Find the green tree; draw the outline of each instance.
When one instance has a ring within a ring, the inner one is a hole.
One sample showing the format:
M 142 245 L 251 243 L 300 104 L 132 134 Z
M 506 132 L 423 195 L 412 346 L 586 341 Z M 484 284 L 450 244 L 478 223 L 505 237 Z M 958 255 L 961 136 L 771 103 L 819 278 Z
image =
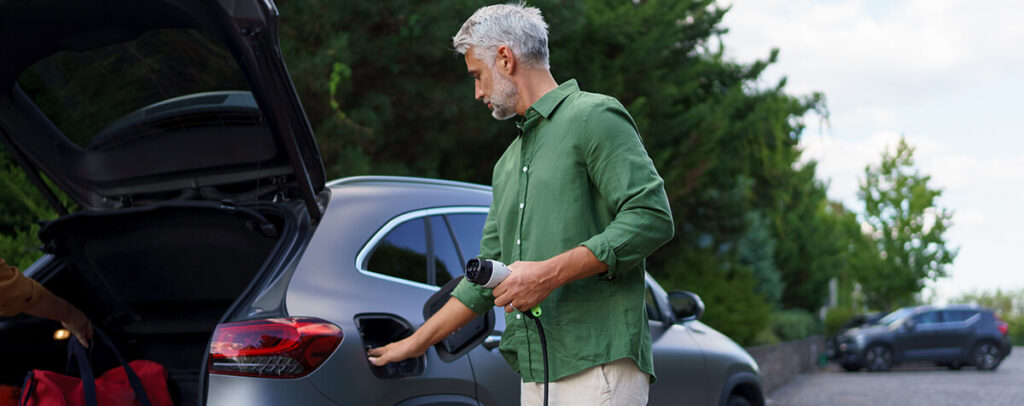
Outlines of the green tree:
M 1007 290 L 997 289 L 994 291 L 979 291 L 964 293 L 952 301 L 958 303 L 974 304 L 990 308 L 995 310 L 997 314 L 1005 316 L 1020 315 L 1024 316 L 1024 290 Z
M 677 227 L 676 239 L 648 258 L 649 268 L 669 288 L 690 289 L 706 297 L 734 298 L 710 303 L 706 322 L 720 328 L 732 328 L 729 314 L 769 314 L 773 307 L 795 306 L 814 312 L 823 302 L 841 245 L 826 210 L 825 187 L 814 179 L 814 164 L 801 164 L 797 147 L 808 111 L 827 116 L 822 94 L 797 97 L 786 93 L 785 80 L 762 86 L 761 73 L 777 59 L 778 50 L 766 50 L 765 59 L 745 65 L 728 60 L 720 36 L 727 31 L 720 23 L 727 11 L 710 0 L 656 0 L 633 2 L 617 0 L 534 1 L 550 24 L 551 71 L 559 82 L 575 77 L 584 90 L 614 95 L 629 109 L 665 182 Z M 402 0 L 348 3 L 311 0 L 281 2 L 282 44 L 292 75 L 315 129 L 330 177 L 372 173 L 440 177 L 488 184 L 492 165 L 516 132 L 511 122 L 495 122 L 472 96 L 472 82 L 466 77 L 464 61 L 450 49 L 450 38 L 481 3 L 472 0 L 439 2 Z M 768 327 L 768 317 L 751 317 L 747 326 L 755 332 Z M 749 303 L 735 300 L 736 296 L 751 297 Z
M 56 214 L 33 184 L 29 182 L 25 173 L 10 157 L 4 145 L 0 143 L 0 258 L 4 258 L 8 263 L 23 269 L 41 256 L 37 235 L 39 228 L 38 221 L 56 219 Z
M 787 93 L 785 79 L 770 84 L 762 76 L 780 52 L 766 49 L 764 59 L 741 64 L 727 58 L 721 21 L 728 11 L 713 0 L 536 0 L 549 24 L 552 72 L 559 83 L 574 77 L 584 90 L 613 95 L 628 108 L 639 127 L 643 141 L 665 181 L 677 228 L 676 238 L 648 259 L 648 267 L 668 289 L 689 289 L 703 296 L 709 308 L 704 321 L 746 344 L 768 327 L 772 309 L 799 308 L 813 313 L 824 303 L 828 282 L 844 265 L 849 239 L 826 196 L 826 186 L 815 179 L 815 164 L 802 161 L 798 145 L 807 115 L 828 116 L 823 94 L 798 96 Z M 475 0 L 426 1 L 392 0 L 349 2 L 280 0 L 281 46 L 292 78 L 316 134 L 329 177 L 376 174 L 428 176 L 490 184 L 491 167 L 517 132 L 512 122 L 493 121 L 484 106 L 473 98 L 473 83 L 466 74 L 463 59 L 451 50 L 451 36 L 482 3 Z M 14 220 L 20 224 L 31 224 L 39 214 Z M 89 95 L 100 89 L 88 89 L 74 89 Z M 28 239 L 18 244 L 32 249 Z
M 857 280 L 863 288 L 869 307 L 883 309 L 912 303 L 914 295 L 922 290 L 925 282 L 947 276 L 947 266 L 952 263 L 957 254 L 957 249 L 949 247 L 945 234 L 952 224 L 952 212 L 939 206 L 936 201 L 943 191 L 929 186 L 930 176 L 921 174 L 914 166 L 913 149 L 902 137 L 894 152 L 884 151 L 879 165 L 865 167 L 865 180 L 861 183 L 859 195 L 865 206 L 864 219 L 872 230 L 872 235 L 880 260 L 874 267 L 858 267 Z

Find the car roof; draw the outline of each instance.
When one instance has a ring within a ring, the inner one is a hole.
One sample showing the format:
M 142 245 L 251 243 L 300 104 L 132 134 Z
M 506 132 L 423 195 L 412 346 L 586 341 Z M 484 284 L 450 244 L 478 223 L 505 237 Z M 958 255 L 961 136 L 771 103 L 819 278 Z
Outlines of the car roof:
M 416 177 L 384 176 L 359 176 L 336 180 L 327 184 L 332 196 L 329 210 L 338 210 L 344 208 L 346 215 L 368 216 L 391 215 L 430 208 L 453 207 L 466 207 L 487 208 L 491 202 L 491 188 L 487 186 L 462 182 Z M 370 208 L 366 202 L 377 202 Z
M 327 183 L 328 187 L 339 190 L 351 186 L 367 186 L 385 188 L 393 188 L 411 185 L 432 186 L 446 189 L 459 190 L 461 189 L 467 192 L 481 192 L 490 193 L 492 188 L 489 186 L 465 182 L 439 179 L 416 177 L 398 176 L 353 176 L 334 180 Z
M 925 305 L 919 306 L 915 308 L 915 313 L 926 311 L 935 310 L 976 310 L 981 311 L 990 310 L 990 309 L 980 306 L 973 304 L 947 304 L 945 305 Z

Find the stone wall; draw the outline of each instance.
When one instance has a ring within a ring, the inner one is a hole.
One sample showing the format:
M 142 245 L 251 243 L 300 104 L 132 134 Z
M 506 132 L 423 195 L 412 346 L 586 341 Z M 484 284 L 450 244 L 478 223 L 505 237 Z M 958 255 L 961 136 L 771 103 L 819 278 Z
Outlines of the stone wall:
M 823 336 L 814 336 L 804 339 L 785 342 L 775 345 L 768 345 L 745 348 L 748 352 L 757 362 L 760 368 L 760 373 L 763 380 L 763 389 L 766 394 L 803 372 L 811 371 L 816 368 L 821 354 L 825 351 L 825 342 Z

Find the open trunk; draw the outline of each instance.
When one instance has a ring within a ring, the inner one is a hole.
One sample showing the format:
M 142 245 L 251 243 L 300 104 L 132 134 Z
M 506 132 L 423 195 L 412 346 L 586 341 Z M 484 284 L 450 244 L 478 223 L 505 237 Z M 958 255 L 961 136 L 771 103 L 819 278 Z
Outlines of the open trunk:
M 169 388 L 176 405 L 196 404 L 204 359 L 210 337 L 217 323 L 259 273 L 281 239 L 279 235 L 288 216 L 266 203 L 260 211 L 200 202 L 180 203 L 108 212 L 79 212 L 45 225 L 40 235 L 53 259 L 34 274 L 50 290 L 77 306 L 113 339 L 126 359 L 146 359 L 162 363 L 169 372 Z M 0 329 L 0 347 L 5 351 L 0 383 L 19 386 L 28 371 L 35 368 L 64 372 L 66 364 L 66 341 L 53 339 L 59 323 L 23 316 L 3 320 Z M 94 354 L 97 374 L 117 365 L 112 356 L 99 352 Z

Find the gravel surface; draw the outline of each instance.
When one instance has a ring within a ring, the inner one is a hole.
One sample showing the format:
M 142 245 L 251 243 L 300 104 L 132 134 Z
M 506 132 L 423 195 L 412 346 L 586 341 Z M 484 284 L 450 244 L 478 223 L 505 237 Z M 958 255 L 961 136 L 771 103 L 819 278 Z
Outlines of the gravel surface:
M 920 363 L 897 365 L 889 372 L 879 373 L 860 372 L 852 373 L 845 372 L 835 363 L 814 373 L 803 374 L 768 394 L 768 406 L 871 405 L 926 405 L 930 406 L 957 405 L 979 406 L 984 405 L 1024 405 L 1024 347 L 1015 347 L 1012 352 L 995 371 L 981 371 L 969 366 L 957 371 L 929 364 Z

